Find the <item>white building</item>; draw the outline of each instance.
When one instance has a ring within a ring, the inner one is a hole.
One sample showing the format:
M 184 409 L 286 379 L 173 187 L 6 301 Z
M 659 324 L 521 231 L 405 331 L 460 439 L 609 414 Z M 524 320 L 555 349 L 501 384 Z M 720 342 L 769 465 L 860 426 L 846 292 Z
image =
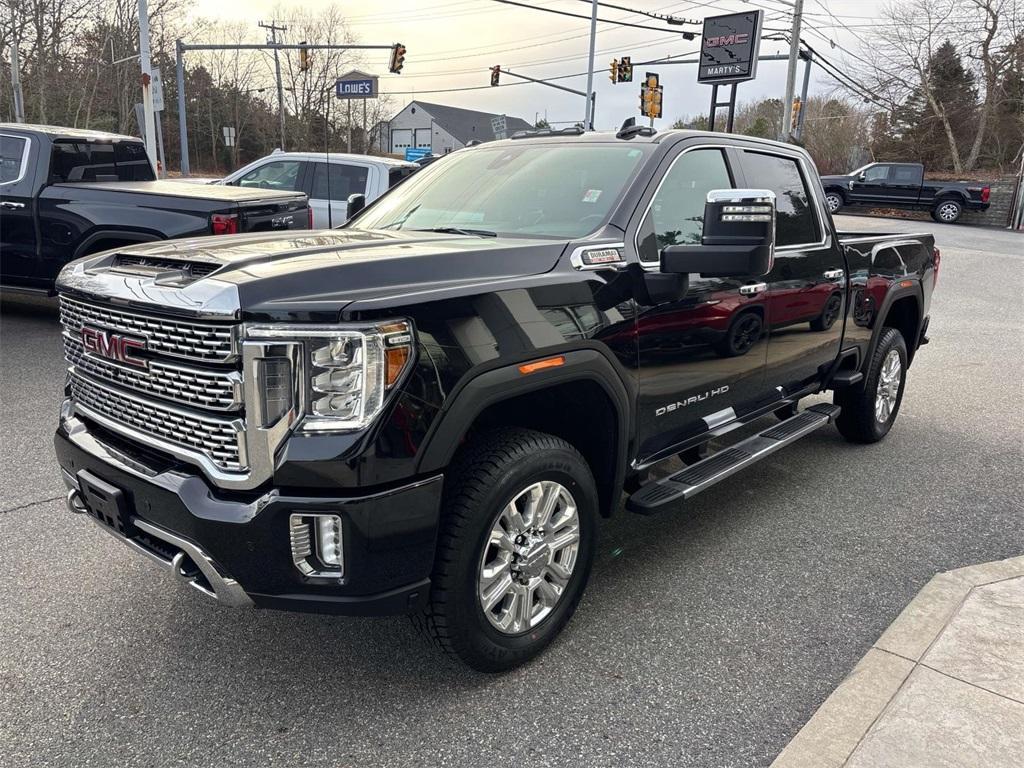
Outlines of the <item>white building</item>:
M 379 124 L 374 130 L 374 145 L 378 150 L 390 153 L 403 154 L 408 147 L 427 148 L 434 154 L 443 154 L 463 147 L 473 140 L 484 142 L 496 139 L 492 119 L 504 117 L 507 137 L 520 130 L 530 130 L 534 127 L 526 121 L 519 118 L 418 101 L 412 101 L 390 120 Z

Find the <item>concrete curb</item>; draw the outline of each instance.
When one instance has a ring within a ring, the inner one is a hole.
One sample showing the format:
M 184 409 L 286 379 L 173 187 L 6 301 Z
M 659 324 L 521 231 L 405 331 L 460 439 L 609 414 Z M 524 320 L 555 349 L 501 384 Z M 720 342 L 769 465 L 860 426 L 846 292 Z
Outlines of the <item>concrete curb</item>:
M 931 670 L 920 662 L 953 619 L 970 594 L 977 588 L 1024 576 L 1024 556 L 938 573 L 909 604 L 773 762 L 770 768 L 840 768 L 848 764 L 855 751 L 914 673 Z

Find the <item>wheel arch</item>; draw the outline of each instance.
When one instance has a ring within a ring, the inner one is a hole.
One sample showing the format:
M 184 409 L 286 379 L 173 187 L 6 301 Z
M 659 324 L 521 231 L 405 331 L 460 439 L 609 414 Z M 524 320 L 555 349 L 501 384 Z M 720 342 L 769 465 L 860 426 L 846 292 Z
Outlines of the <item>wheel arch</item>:
M 438 472 L 448 466 L 460 448 L 474 433 L 504 426 L 526 427 L 561 437 L 578 449 L 590 466 L 599 490 L 601 514 L 607 518 L 616 507 L 623 487 L 629 453 L 631 414 L 631 400 L 625 383 L 611 362 L 599 350 L 587 349 L 561 353 L 564 364 L 529 374 L 520 373 L 520 362 L 479 373 L 452 393 L 425 441 L 418 467 L 420 473 Z
M 886 295 L 879 313 L 879 320 L 876 324 L 871 339 L 870 346 L 863 357 L 865 373 L 883 331 L 888 328 L 899 330 L 906 344 L 908 357 L 908 369 L 912 362 L 918 346 L 918 336 L 923 323 L 921 294 L 922 290 L 919 281 L 913 281 L 912 285 L 893 289 Z
M 92 233 L 82 241 L 76 249 L 74 259 L 106 250 L 134 244 L 159 241 L 165 238 L 152 233 L 114 230 L 99 230 Z

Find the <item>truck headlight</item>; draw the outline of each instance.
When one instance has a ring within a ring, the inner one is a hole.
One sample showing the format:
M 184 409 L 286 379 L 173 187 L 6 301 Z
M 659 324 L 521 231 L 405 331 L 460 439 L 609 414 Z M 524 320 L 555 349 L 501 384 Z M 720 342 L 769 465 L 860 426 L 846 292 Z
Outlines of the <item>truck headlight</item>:
M 301 326 L 297 325 L 249 326 L 246 330 L 246 338 L 282 341 L 286 338 L 300 346 L 299 391 L 304 394 L 303 415 L 300 428 L 307 431 L 341 431 L 363 429 L 381 412 L 387 391 L 396 384 L 410 361 L 412 353 L 411 325 L 405 321 L 394 321 L 376 325 Z

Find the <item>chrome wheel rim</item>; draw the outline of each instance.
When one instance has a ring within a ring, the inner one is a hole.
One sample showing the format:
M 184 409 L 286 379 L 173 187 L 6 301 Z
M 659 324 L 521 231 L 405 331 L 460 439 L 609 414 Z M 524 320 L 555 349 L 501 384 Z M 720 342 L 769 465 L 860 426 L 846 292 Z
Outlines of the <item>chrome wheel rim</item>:
M 826 195 L 826 203 L 829 210 L 832 213 L 836 212 L 840 207 L 841 203 L 839 196 L 834 194 L 829 194 L 831 195 Z
M 880 423 L 885 423 L 891 416 L 896 405 L 902 380 L 902 364 L 898 350 L 892 348 L 887 354 L 882 364 L 878 380 L 875 405 L 875 412 L 876 420 Z
M 958 210 L 956 205 L 947 203 L 939 207 L 939 217 L 944 221 L 953 221 L 957 216 Z
M 499 513 L 492 524 L 481 558 L 478 575 L 478 597 L 481 608 L 489 623 L 502 634 L 518 634 L 534 628 L 551 613 L 563 597 L 577 561 L 580 541 L 579 517 L 574 498 L 565 487 L 554 481 L 545 480 L 532 484 L 518 493 Z

